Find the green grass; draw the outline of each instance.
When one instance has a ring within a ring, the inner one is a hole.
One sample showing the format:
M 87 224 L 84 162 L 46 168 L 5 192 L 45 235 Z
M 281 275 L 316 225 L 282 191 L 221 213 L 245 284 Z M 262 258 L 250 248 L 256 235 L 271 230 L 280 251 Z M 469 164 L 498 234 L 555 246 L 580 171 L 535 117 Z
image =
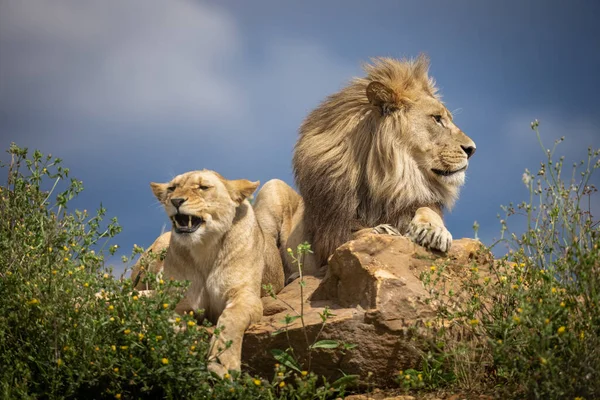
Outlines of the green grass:
M 473 265 L 467 266 L 467 276 L 458 290 L 443 290 L 446 277 L 443 263 L 422 276 L 425 286 L 431 289 L 432 298 L 442 306 L 436 319 L 426 322 L 433 345 L 419 368 L 423 381 L 421 387 L 437 388 L 444 387 L 493 393 L 501 398 L 580 399 L 600 399 L 600 228 L 597 219 L 590 214 L 589 205 L 596 190 L 590 182 L 594 170 L 600 167 L 599 151 L 588 149 L 588 160 L 574 165 L 571 174 L 565 178 L 562 157 L 555 159 L 556 146 L 564 139 L 559 139 L 551 150 L 544 147 L 536 121 L 531 125 L 547 158 L 537 173 L 525 172 L 522 178 L 530 193 L 529 199 L 515 206 L 503 207 L 506 215 L 500 220 L 502 237 L 495 246 L 508 246 L 508 253 L 486 272 Z M 523 220 L 526 226 L 523 233 L 510 232 L 508 220 Z M 425 371 L 432 368 L 443 371 L 449 379 L 442 379 L 440 374 L 429 376 Z

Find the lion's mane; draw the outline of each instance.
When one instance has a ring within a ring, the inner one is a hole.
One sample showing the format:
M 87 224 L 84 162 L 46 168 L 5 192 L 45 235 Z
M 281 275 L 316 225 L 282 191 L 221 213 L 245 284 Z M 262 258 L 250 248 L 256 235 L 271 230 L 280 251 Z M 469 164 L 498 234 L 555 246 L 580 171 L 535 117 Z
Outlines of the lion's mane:
M 319 262 L 324 263 L 338 246 L 350 239 L 353 231 L 382 224 L 390 224 L 403 230 L 407 226 L 418 207 L 429 206 L 437 210 L 452 206 L 458 195 L 458 189 L 430 179 L 420 170 L 411 150 L 402 137 L 410 123 L 405 112 L 420 96 L 430 96 L 439 100 L 435 83 L 428 75 L 429 61 L 424 55 L 414 60 L 399 60 L 388 58 L 373 59 L 372 63 L 364 66 L 367 77 L 353 79 L 346 87 L 329 97 L 307 116 L 300 129 L 300 137 L 295 147 L 293 165 L 297 187 L 305 202 L 305 223 Z M 369 82 L 378 81 L 393 89 L 397 111 L 383 118 L 379 109 L 370 103 L 366 93 Z

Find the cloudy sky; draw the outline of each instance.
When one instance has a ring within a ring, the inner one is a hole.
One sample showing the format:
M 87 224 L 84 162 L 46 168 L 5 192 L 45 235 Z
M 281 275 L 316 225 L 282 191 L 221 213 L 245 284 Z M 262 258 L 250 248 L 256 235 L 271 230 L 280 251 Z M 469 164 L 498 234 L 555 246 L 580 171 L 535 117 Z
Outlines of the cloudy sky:
M 167 181 L 175 175 L 193 169 L 214 169 L 230 179 L 266 180 L 277 177 L 293 184 L 290 159 L 301 121 L 325 96 L 341 88 L 352 77 L 362 75 L 360 64 L 375 56 L 414 57 L 423 51 L 431 57 L 431 73 L 436 79 L 449 109 L 455 111 L 455 122 L 477 143 L 478 149 L 471 164 L 461 198 L 446 221 L 455 238 L 472 236 L 473 221 L 479 221 L 481 238 L 489 244 L 500 233 L 496 215 L 500 205 L 523 200 L 528 195 L 520 179 L 525 168 L 535 170 L 544 157 L 528 124 L 537 118 L 547 144 L 564 134 L 566 141 L 559 150 L 569 163 L 585 158 L 587 146 L 600 147 L 599 113 L 600 107 L 600 3 L 593 1 L 467 1 L 359 1 L 345 0 L 286 2 L 279 1 L 87 0 L 0 0 L 0 135 L 1 161 L 10 142 L 58 155 L 87 188 L 71 207 L 94 209 L 102 202 L 110 216 L 117 216 L 124 230 L 114 241 L 128 251 L 134 243 L 147 247 L 168 221 L 149 190 L 149 181 Z

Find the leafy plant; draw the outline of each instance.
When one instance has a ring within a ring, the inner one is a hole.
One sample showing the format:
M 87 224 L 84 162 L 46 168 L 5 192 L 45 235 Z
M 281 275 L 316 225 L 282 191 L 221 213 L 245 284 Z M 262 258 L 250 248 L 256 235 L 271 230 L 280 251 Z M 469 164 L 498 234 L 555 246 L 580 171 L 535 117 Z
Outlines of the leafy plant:
M 552 149 L 545 149 L 538 129 L 539 123 L 534 120 L 532 127 L 546 156 L 537 173 L 525 172 L 523 181 L 530 191 L 530 200 L 503 208 L 506 214 L 501 220 L 501 243 L 508 247 L 508 253 L 484 271 L 472 264 L 459 288 L 445 287 L 444 265 L 434 266 L 421 278 L 440 310 L 436 319 L 428 323 L 436 339 L 444 344 L 445 369 L 454 372 L 460 387 L 472 389 L 474 385 L 495 390 L 502 398 L 538 398 L 551 399 L 600 397 L 600 253 L 600 227 L 590 208 L 596 188 L 590 183 L 593 171 L 600 167 L 599 151 L 588 150 L 588 160 L 574 165 L 570 177 L 565 180 L 563 169 L 564 157 L 554 158 L 556 147 L 564 138 L 557 141 Z M 507 220 L 518 215 L 526 220 L 525 232 L 518 234 L 509 230 Z

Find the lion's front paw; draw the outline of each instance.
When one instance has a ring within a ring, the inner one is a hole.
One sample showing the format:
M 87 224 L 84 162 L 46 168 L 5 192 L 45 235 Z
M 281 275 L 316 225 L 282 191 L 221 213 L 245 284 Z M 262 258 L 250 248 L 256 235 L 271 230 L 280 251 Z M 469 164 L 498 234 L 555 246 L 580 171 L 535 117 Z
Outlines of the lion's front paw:
M 416 222 L 414 221 L 410 224 L 407 236 L 416 243 L 424 247 L 446 252 L 450 249 L 452 242 L 452 236 L 448 230 L 443 226 L 435 226 L 428 222 Z
M 372 228 L 372 233 L 377 234 L 386 234 L 390 235 L 401 236 L 401 233 L 396 228 L 389 224 L 382 224 Z

